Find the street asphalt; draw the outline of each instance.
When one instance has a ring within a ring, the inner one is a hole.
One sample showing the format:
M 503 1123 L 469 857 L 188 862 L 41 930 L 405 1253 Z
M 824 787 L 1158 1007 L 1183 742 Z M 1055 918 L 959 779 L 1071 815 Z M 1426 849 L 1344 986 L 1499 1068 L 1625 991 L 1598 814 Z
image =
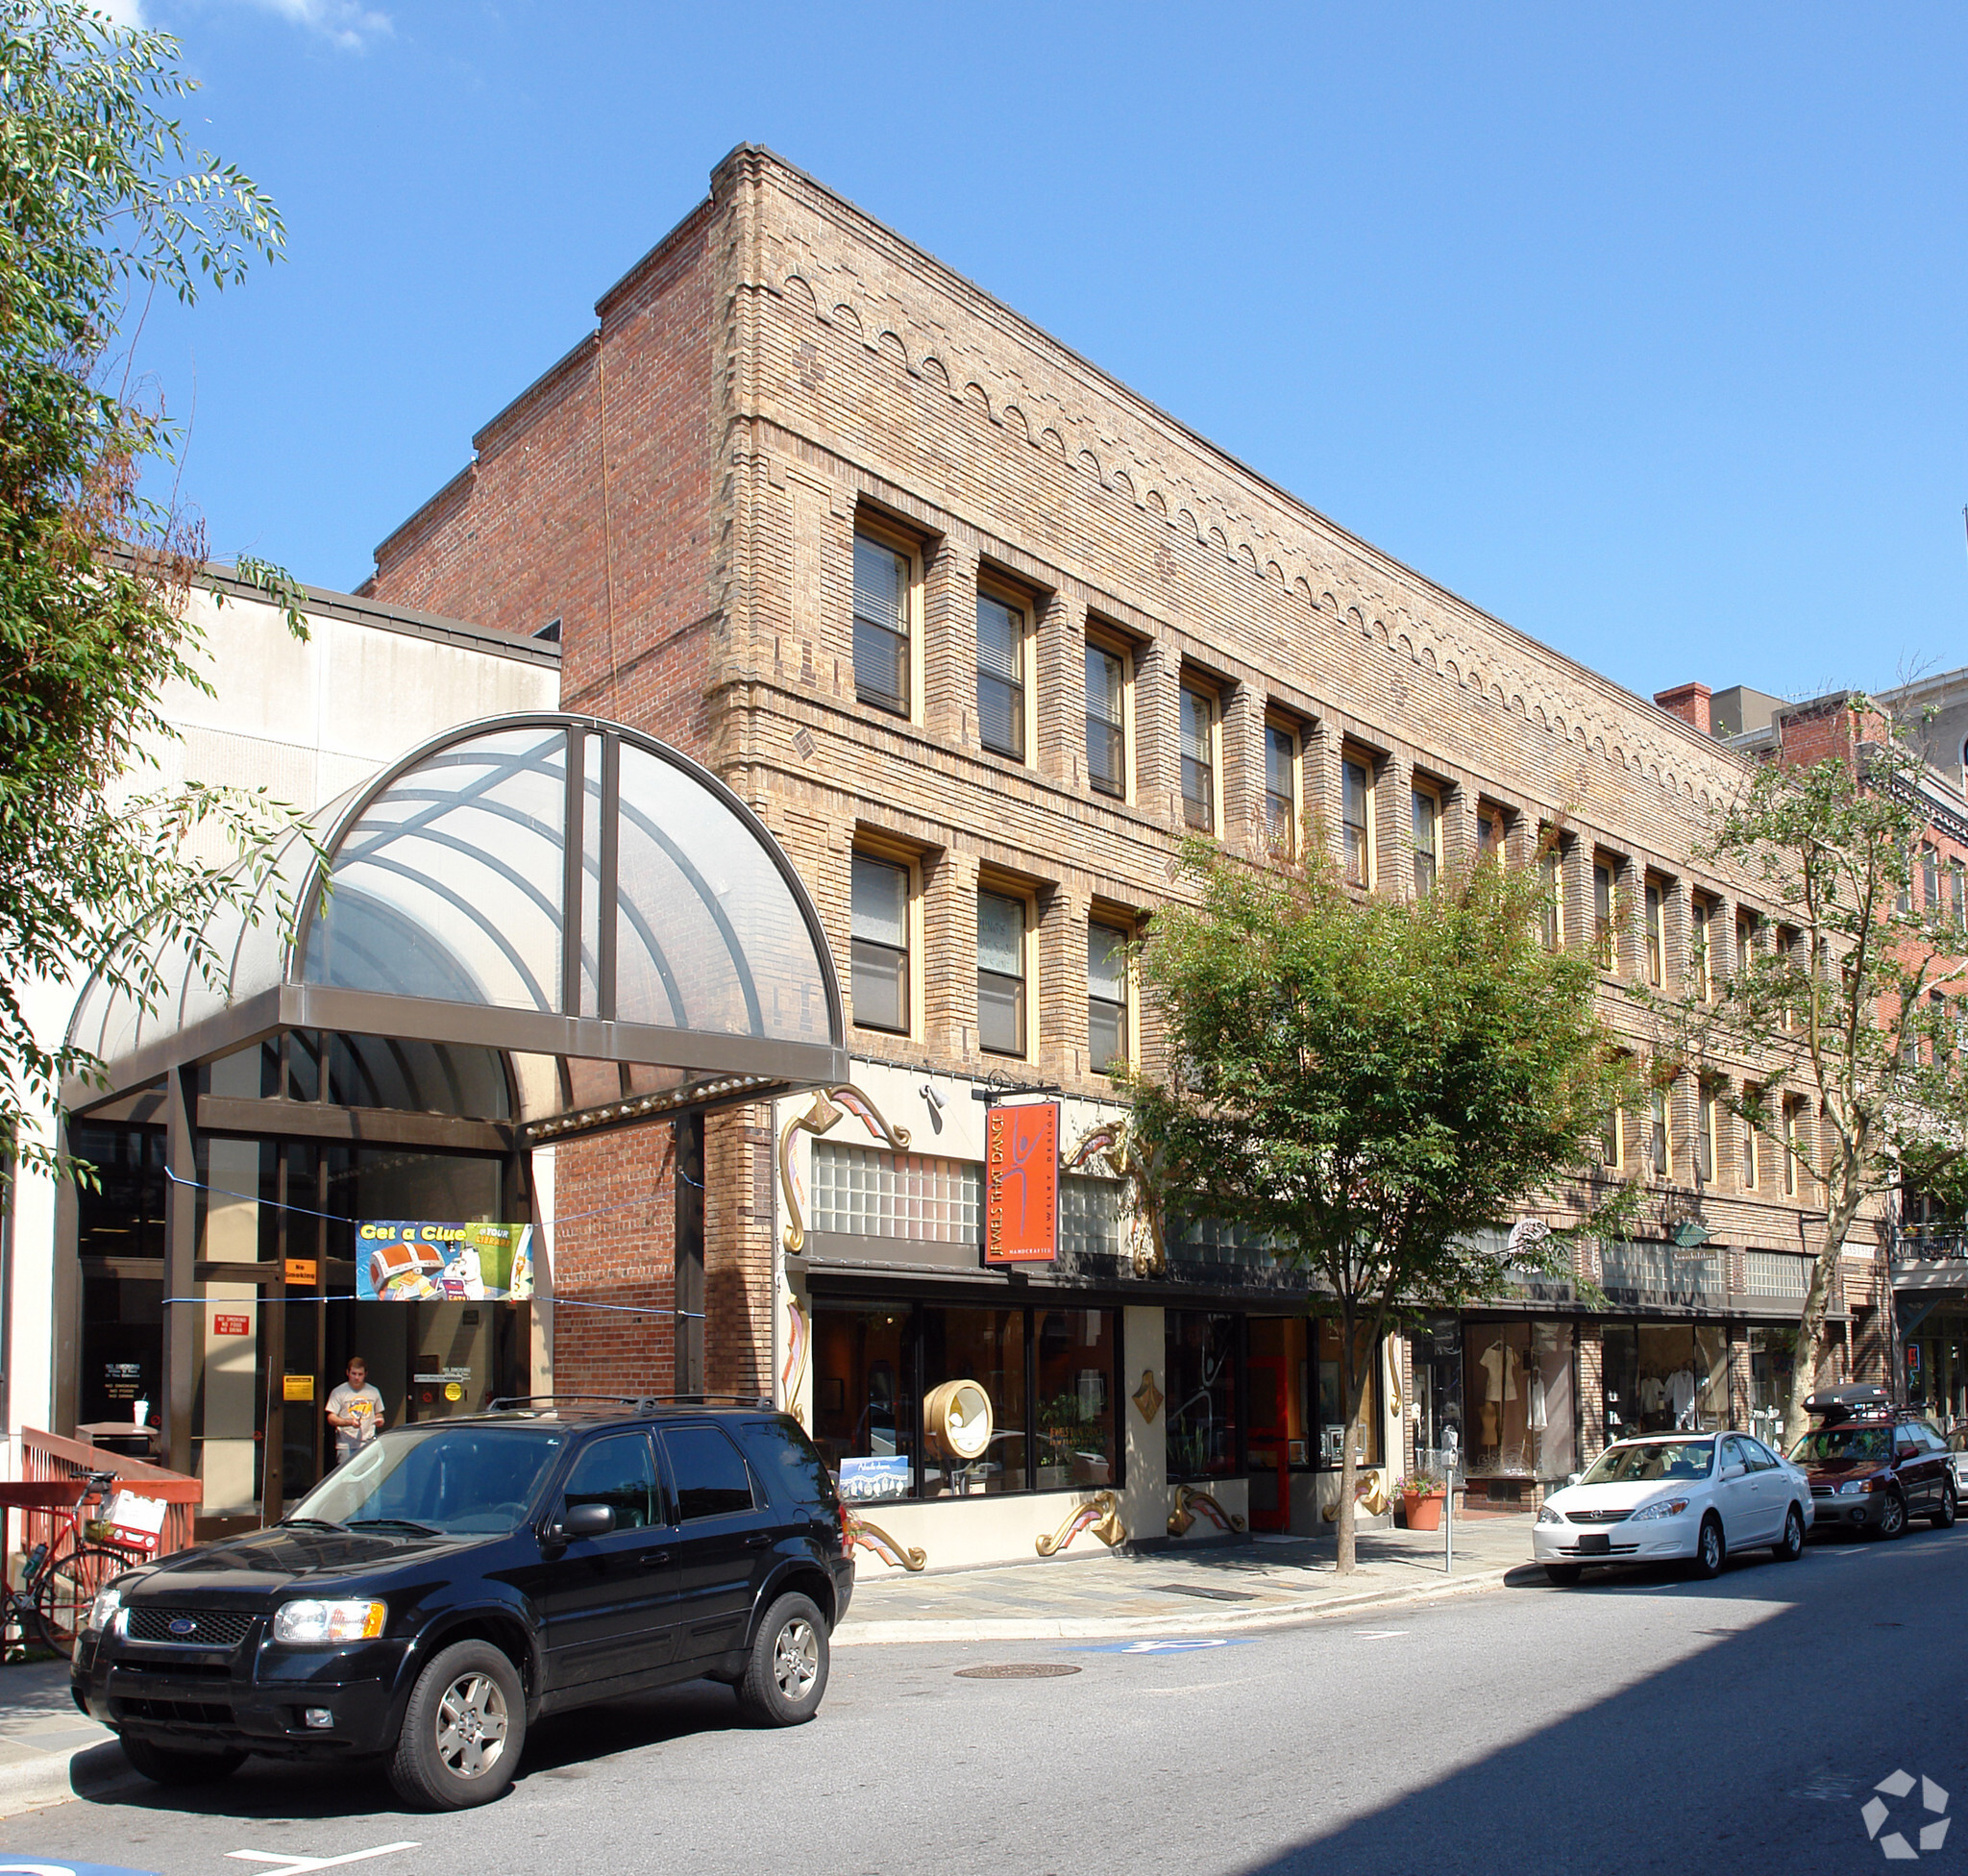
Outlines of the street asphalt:
M 842 1648 L 819 1719 L 784 1734 L 744 1728 L 728 1691 L 702 1683 L 543 1724 L 532 1736 L 517 1790 L 490 1809 L 439 1816 L 403 1812 L 378 1775 L 296 1772 L 261 1762 L 203 1793 L 162 1794 L 131 1775 L 111 1743 L 75 1761 L 80 1800 L 0 1822 L 0 1865 L 90 1862 L 182 1876 L 361 1866 L 383 1876 L 597 1871 L 1066 1875 L 1066 1871 L 1413 1872 L 1854 1871 L 1883 1866 L 1886 1838 L 1952 1822 L 1930 1865 L 1968 1857 L 1951 1819 L 1968 1801 L 1968 1527 L 1883 1543 L 1831 1540 L 1794 1565 L 1745 1557 L 1706 1586 L 1666 1572 L 1622 1573 L 1556 1592 L 1526 1569 L 1483 1593 L 1345 1614 L 1258 1633 L 1097 1642 L 996 1642 Z M 1073 1670 L 1039 1678 L 969 1678 L 960 1669 L 1031 1666 Z M 1876 1794 L 1887 1816 L 1869 1839 L 1864 1807 Z

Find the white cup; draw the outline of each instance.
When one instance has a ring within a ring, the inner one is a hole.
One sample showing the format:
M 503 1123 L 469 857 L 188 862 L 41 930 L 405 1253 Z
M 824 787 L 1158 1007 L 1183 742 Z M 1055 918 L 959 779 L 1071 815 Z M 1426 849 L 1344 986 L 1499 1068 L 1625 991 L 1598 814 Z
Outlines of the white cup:
M 135 1426 L 141 1428 L 147 1425 L 150 1404 L 147 1399 L 139 1398 L 133 1403 L 133 1419 Z

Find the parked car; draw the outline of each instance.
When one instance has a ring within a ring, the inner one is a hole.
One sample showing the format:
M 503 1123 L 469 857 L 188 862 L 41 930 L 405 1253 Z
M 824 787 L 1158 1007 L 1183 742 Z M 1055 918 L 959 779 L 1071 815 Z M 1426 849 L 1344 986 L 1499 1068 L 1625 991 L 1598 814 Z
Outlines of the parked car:
M 1942 1436 L 1913 1411 L 1896 1407 L 1882 1387 L 1862 1383 L 1822 1392 L 1808 1398 L 1806 1408 L 1817 1423 L 1792 1445 L 1790 1457 L 1808 1473 L 1820 1530 L 1845 1526 L 1894 1539 L 1904 1534 L 1910 1518 L 1927 1516 L 1937 1529 L 1956 1523 L 1960 1491 L 1954 1463 Z
M 98 1596 L 74 1652 L 71 1682 L 78 1706 L 117 1733 L 132 1765 L 156 1782 L 185 1785 L 229 1775 L 250 1752 L 327 1764 L 381 1756 L 405 1800 L 443 1810 L 484 1803 L 510 1785 L 530 1724 L 544 1715 L 701 1675 L 732 1684 L 745 1714 L 764 1725 L 799 1724 L 817 1712 L 827 1682 L 830 1633 L 850 1601 L 854 1569 L 840 1505 L 824 1464 L 797 1422 L 761 1401 L 750 1407 L 538 1399 L 474 1417 L 386 1430 L 329 1476 L 275 1528 L 182 1552 L 126 1573 Z
M 1767 1544 L 1781 1560 L 1800 1557 L 1812 1518 L 1811 1490 L 1804 1472 L 1749 1434 L 1655 1435 L 1618 1442 L 1607 1448 L 1587 1471 L 1545 1500 L 1533 1529 L 1534 1556 L 1554 1585 L 1574 1585 L 1587 1567 L 1685 1559 L 1706 1579 L 1718 1574 L 1729 1552 Z
M 1964 1496 L 1968 1496 L 1968 1424 L 1956 1428 L 1947 1440 L 1956 1475 L 1957 1505 Z

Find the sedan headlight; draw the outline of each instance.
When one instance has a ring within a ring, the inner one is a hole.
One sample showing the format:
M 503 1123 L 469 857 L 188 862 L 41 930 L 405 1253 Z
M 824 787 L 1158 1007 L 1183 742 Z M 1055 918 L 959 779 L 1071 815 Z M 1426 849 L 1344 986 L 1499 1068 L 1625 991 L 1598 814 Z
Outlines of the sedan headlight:
M 84 1624 L 85 1632 L 108 1630 L 123 1608 L 121 1592 L 114 1588 L 106 1588 L 96 1594 Z
M 272 1638 L 278 1642 L 295 1645 L 323 1645 L 371 1639 L 381 1634 L 386 1617 L 386 1603 L 373 1600 L 325 1600 L 303 1599 L 286 1602 L 276 1612 Z
M 1546 1503 L 1538 1512 L 1537 1520 L 1538 1524 L 1562 1525 L 1566 1521 L 1562 1513 L 1553 1505 Z
M 1665 1518 L 1681 1515 L 1687 1509 L 1690 1500 L 1685 1497 L 1657 1500 L 1636 1511 L 1629 1521 L 1643 1521 Z
M 1855 1495 L 1874 1493 L 1880 1489 L 1881 1482 L 1876 1476 L 1859 1479 L 1851 1479 L 1841 1482 L 1837 1488 L 1839 1495 Z

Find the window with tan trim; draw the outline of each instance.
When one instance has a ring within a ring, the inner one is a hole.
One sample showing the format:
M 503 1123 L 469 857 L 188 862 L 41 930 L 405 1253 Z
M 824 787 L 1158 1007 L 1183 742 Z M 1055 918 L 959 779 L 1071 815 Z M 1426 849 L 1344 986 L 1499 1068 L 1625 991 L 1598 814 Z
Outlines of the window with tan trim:
M 1644 885 L 1644 963 L 1646 983 L 1657 988 L 1665 988 L 1665 883 L 1650 875 Z
M 1711 1187 L 1715 1182 L 1717 1152 L 1717 1124 L 1718 1092 L 1714 1082 L 1705 1077 L 1697 1082 L 1697 1119 L 1695 1168 L 1698 1184 Z
M 1562 947 L 1565 939 L 1562 878 L 1562 851 L 1555 834 L 1548 827 L 1541 832 L 1539 867 L 1543 890 L 1543 899 L 1540 914 L 1543 942 L 1546 949 L 1555 951 Z
M 1690 993 L 1701 1001 L 1713 1001 L 1715 993 L 1715 976 L 1713 951 L 1716 906 L 1706 895 L 1696 894 L 1690 897 Z
M 1668 1090 L 1657 1085 L 1651 1090 L 1649 1109 L 1649 1170 L 1656 1179 L 1664 1179 L 1669 1176 L 1671 1166 Z
M 1594 913 L 1594 954 L 1599 970 L 1608 971 L 1614 969 L 1616 954 L 1617 891 L 1614 864 L 1607 858 L 1595 858 L 1593 870 Z
M 1004 589 L 981 583 L 976 594 L 976 688 L 979 740 L 986 750 L 1021 763 L 1026 760 L 1028 677 L 1031 613 L 1028 605 Z
M 906 717 L 912 709 L 912 645 L 917 605 L 917 554 L 899 538 L 861 522 L 854 534 L 853 628 L 853 668 L 857 704 Z
M 1505 810 L 1488 801 L 1479 801 L 1477 812 L 1477 861 L 1491 860 L 1502 865 L 1506 856 L 1509 829 L 1509 816 Z
M 980 1049 L 985 1052 L 1021 1057 L 1030 1055 L 1027 986 L 1030 974 L 1030 935 L 1034 925 L 1030 898 L 1013 891 L 981 887 L 977 896 L 977 985 Z
M 1742 1155 L 1740 1175 L 1742 1191 L 1753 1192 L 1759 1188 L 1759 1139 L 1757 1120 L 1761 1111 L 1753 1086 L 1745 1088 L 1743 1101 L 1744 1111 L 1740 1118 Z
M 1432 785 L 1417 783 L 1412 787 L 1412 831 L 1414 853 L 1414 879 L 1415 898 L 1425 899 L 1432 895 L 1439 876 L 1441 802 L 1438 790 Z
M 1616 1106 L 1611 1110 L 1603 1123 L 1600 1142 L 1599 1161 L 1603 1171 L 1616 1172 L 1622 1170 L 1625 1164 L 1624 1144 L 1624 1129 L 1625 1116 L 1622 1109 Z
M 1373 764 L 1364 753 L 1345 751 L 1342 756 L 1342 865 L 1346 883 L 1368 890 L 1373 886 Z
M 1132 677 L 1132 654 L 1119 640 L 1090 630 L 1084 647 L 1086 759 L 1089 783 L 1094 791 L 1119 801 L 1129 797 L 1127 723 Z
M 1128 945 L 1132 934 L 1119 924 L 1094 916 L 1088 926 L 1088 1038 L 1090 1070 L 1097 1074 L 1109 1074 L 1125 1065 L 1131 1056 Z
M 906 860 L 856 848 L 851 856 L 850 933 L 850 992 L 852 1020 L 858 1026 L 907 1035 L 912 1028 L 911 935 L 915 891 L 914 869 Z
M 1271 851 L 1288 859 L 1297 854 L 1299 824 L 1299 737 L 1293 727 L 1276 719 L 1267 719 L 1265 725 L 1265 834 Z
M 1218 698 L 1215 692 L 1185 680 L 1180 687 L 1181 792 L 1185 824 L 1193 830 L 1214 834 L 1218 826 L 1217 807 Z
M 1783 1109 L 1784 1152 L 1783 1189 L 1785 1197 L 1794 1197 L 1800 1194 L 1800 1164 L 1803 1102 L 1793 1097 L 1784 1100 Z

